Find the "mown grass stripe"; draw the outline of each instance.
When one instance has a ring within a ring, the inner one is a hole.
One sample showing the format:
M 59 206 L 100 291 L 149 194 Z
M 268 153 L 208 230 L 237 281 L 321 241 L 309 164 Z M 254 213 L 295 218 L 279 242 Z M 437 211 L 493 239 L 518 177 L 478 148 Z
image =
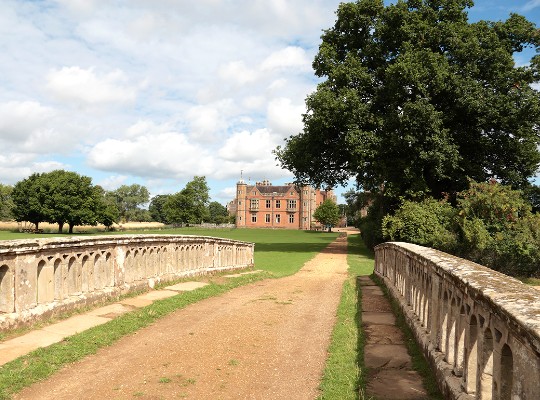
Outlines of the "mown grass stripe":
M 363 362 L 363 352 L 365 341 L 365 337 L 361 327 L 361 289 L 357 282 L 357 276 L 362 275 L 368 275 L 372 273 L 374 263 L 373 256 L 361 241 L 359 235 L 348 235 L 348 253 L 347 260 L 349 267 L 349 277 L 344 283 L 341 297 L 337 312 L 337 321 L 332 334 L 328 357 L 320 387 L 319 400 L 355 400 L 364 398 L 361 393 L 365 393 L 365 370 Z

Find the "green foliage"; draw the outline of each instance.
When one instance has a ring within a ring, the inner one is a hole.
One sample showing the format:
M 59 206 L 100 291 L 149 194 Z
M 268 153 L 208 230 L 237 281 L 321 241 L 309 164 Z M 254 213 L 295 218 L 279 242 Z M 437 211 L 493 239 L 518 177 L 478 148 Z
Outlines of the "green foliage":
M 14 204 L 13 215 L 17 221 L 28 221 L 35 224 L 36 230 L 40 222 L 58 223 L 60 233 L 62 232 L 64 224 L 68 224 L 70 234 L 76 225 L 96 225 L 99 221 L 109 226 L 118 220 L 118 210 L 105 195 L 105 191 L 101 187 L 92 185 L 91 178 L 72 172 L 61 170 L 56 170 L 48 173 L 36 173 L 25 179 L 16 183 L 11 194 L 11 198 Z
M 125 222 L 132 221 L 140 221 L 136 218 L 141 218 L 141 207 L 150 201 L 150 197 L 148 189 L 144 186 L 137 184 L 133 184 L 131 185 L 123 185 L 114 191 L 108 192 L 107 196 L 111 197 L 111 201 L 115 203 L 120 215 L 120 219 Z M 150 217 L 144 216 L 147 220 Z
M 340 211 L 338 206 L 333 200 L 327 199 L 320 204 L 315 210 L 313 214 L 313 218 L 325 226 L 328 226 L 330 231 L 332 226 L 334 226 L 339 222 L 340 218 Z
M 99 198 L 96 198 L 96 193 L 91 182 L 91 178 L 80 175 L 74 172 L 58 170 L 40 175 L 40 185 L 45 194 L 43 197 L 43 211 L 47 222 L 59 224 L 59 232 L 62 232 L 62 227 L 66 222 L 69 226 L 69 232 L 72 233 L 75 225 L 97 225 L 97 213 Z
M 437 201 L 434 199 L 430 198 L 420 202 L 404 201 L 400 208 L 396 211 L 394 215 L 387 215 L 383 218 L 382 227 L 382 234 L 392 240 L 396 240 L 412 242 L 425 246 L 448 250 L 454 249 L 457 243 L 457 237 L 455 231 L 456 210 L 446 201 Z
M 44 206 L 46 194 L 44 189 L 41 184 L 41 178 L 43 174 L 35 173 L 27 178 L 20 181 L 15 184 L 11 195 L 14 204 L 13 213 L 16 221 L 28 221 L 34 224 L 38 228 L 40 222 L 43 222 L 47 220 L 46 212 Z
M 372 201 L 372 195 L 368 192 L 358 191 L 351 189 L 344 193 L 344 197 L 346 202 L 347 224 L 351 226 L 359 227 L 360 219 L 364 216 L 366 216 L 362 214 L 367 211 L 367 207 L 368 208 Z
M 492 181 L 487 183 L 481 183 L 471 182 L 470 188 L 458 194 L 459 225 L 461 236 L 461 247 L 458 252 L 468 258 L 480 263 L 509 274 L 529 276 L 540 273 L 540 215 L 532 213 L 530 205 L 521 192 Z
M 94 195 L 97 199 L 97 221 L 102 224 L 109 230 L 113 224 L 119 222 L 120 214 L 116 204 L 111 196 L 109 196 L 105 190 L 101 186 L 97 185 L 94 188 Z
M 230 218 L 227 210 L 225 206 L 216 201 L 214 201 L 209 203 L 208 208 L 208 222 L 218 224 L 230 223 Z
M 368 207 L 368 211 L 366 216 L 359 219 L 358 226 L 360 230 L 362 239 L 368 248 L 372 248 L 378 244 L 382 243 L 384 239 L 382 232 L 382 221 L 388 209 L 390 208 L 388 204 L 388 199 L 378 193 L 371 195 L 371 202 Z
M 192 181 L 188 182 L 185 188 L 179 192 L 168 197 L 163 206 L 163 210 L 167 220 L 176 224 L 199 224 L 208 219 L 209 190 L 205 177 L 195 176 Z
M 170 195 L 155 195 L 151 200 L 149 206 L 149 210 L 152 220 L 166 224 L 170 223 L 167 218 L 164 210 L 164 206 L 166 202 Z
M 383 221 L 383 233 L 386 238 L 410 242 L 435 248 L 461 256 L 505 273 L 516 276 L 531 276 L 540 274 L 540 214 L 532 214 L 530 205 L 521 192 L 493 181 L 485 183 L 471 182 L 469 189 L 458 193 L 457 206 L 453 207 L 445 201 L 438 201 L 432 198 L 419 202 L 405 201 L 393 215 L 387 215 Z
M 532 211 L 535 212 L 540 212 L 540 186 L 532 185 L 528 186 L 523 189 L 524 193 L 525 196 L 531 205 L 532 207 Z
M 392 208 L 401 199 L 423 198 L 428 194 L 440 199 L 444 193 L 452 194 L 468 188 L 468 178 L 483 182 L 494 176 L 502 183 L 518 187 L 528 186 L 527 179 L 535 174 L 540 160 L 539 144 L 540 96 L 534 85 L 540 78 L 540 57 L 532 58 L 530 66 L 515 66 L 513 55 L 527 47 L 539 49 L 540 37 L 534 24 L 515 14 L 503 22 L 469 22 L 466 9 L 474 4 L 468 0 L 429 1 L 425 0 L 404 0 L 385 6 L 383 0 L 360 0 L 339 5 L 335 25 L 324 32 L 313 66 L 317 76 L 324 79 L 306 100 L 307 112 L 303 115 L 304 131 L 287 139 L 285 147 L 276 149 L 277 157 L 283 167 L 293 172 L 298 181 L 333 187 L 355 177 L 361 189 L 375 193 L 382 192 Z
M 13 219 L 13 211 L 14 205 L 13 200 L 11 195 L 13 188 L 12 186 L 0 184 L 0 221 L 5 221 Z

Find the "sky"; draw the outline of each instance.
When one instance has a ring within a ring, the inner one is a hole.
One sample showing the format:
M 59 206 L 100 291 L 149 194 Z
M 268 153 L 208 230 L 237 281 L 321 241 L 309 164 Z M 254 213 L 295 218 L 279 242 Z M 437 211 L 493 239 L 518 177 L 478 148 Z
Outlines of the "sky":
M 322 30 L 333 27 L 338 0 L 0 0 L 0 183 L 12 185 L 34 173 L 63 169 L 91 177 L 93 182 L 109 190 L 134 183 L 146 186 L 152 195 L 177 193 L 195 176 L 206 176 L 212 200 L 225 204 L 234 198 L 236 182 L 242 177 L 252 183 L 266 179 L 278 185 L 293 181 L 292 174 L 278 166 L 272 151 L 289 136 L 301 132 L 306 95 L 314 91 L 318 82 L 311 65 L 320 43 Z M 540 25 L 540 0 L 477 0 L 469 13 L 469 20 L 505 20 L 513 11 Z M 531 53 L 516 56 L 516 64 L 527 65 Z M 338 196 L 348 188 L 335 188 Z

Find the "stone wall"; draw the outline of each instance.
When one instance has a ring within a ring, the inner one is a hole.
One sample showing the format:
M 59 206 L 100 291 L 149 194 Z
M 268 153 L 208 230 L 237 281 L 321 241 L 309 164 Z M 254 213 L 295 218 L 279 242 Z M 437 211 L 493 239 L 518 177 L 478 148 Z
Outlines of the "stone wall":
M 382 278 L 393 297 L 398 300 L 415 335 L 436 374 L 439 385 L 446 399 L 458 399 L 535 400 L 540 399 L 540 292 L 512 278 L 477 264 L 431 249 L 404 243 L 386 243 L 376 247 L 375 262 L 376 274 Z
M 0 241 L 0 330 L 5 330 L 33 322 L 38 319 L 119 296 L 135 290 L 151 288 L 160 281 L 167 281 L 187 276 L 206 274 L 217 271 L 252 267 L 254 260 L 254 244 L 218 238 L 194 236 L 150 235 L 114 235 L 110 236 L 95 236 L 4 241 Z

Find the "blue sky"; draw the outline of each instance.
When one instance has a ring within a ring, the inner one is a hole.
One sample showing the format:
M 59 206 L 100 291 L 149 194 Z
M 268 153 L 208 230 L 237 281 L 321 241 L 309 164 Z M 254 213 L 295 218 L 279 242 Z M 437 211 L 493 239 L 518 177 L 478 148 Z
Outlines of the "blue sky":
M 317 82 L 310 66 L 319 45 L 321 32 L 333 25 L 339 0 L 129 0 L 90 0 L 22 1 L 0 0 L 0 147 L 0 183 L 13 184 L 35 172 L 44 172 L 61 168 L 92 177 L 94 183 L 111 190 L 123 184 L 139 183 L 148 187 L 152 195 L 178 192 L 195 175 L 206 175 L 213 199 L 224 204 L 233 198 L 240 173 L 252 182 L 268 179 L 277 184 L 293 180 L 292 175 L 277 166 L 271 151 L 285 138 L 300 131 L 305 96 L 314 90 Z M 506 19 L 511 12 L 522 14 L 535 23 L 540 23 L 540 0 L 527 1 L 477 0 L 469 15 L 471 21 Z M 516 57 L 517 64 L 526 64 L 531 56 L 530 52 Z

